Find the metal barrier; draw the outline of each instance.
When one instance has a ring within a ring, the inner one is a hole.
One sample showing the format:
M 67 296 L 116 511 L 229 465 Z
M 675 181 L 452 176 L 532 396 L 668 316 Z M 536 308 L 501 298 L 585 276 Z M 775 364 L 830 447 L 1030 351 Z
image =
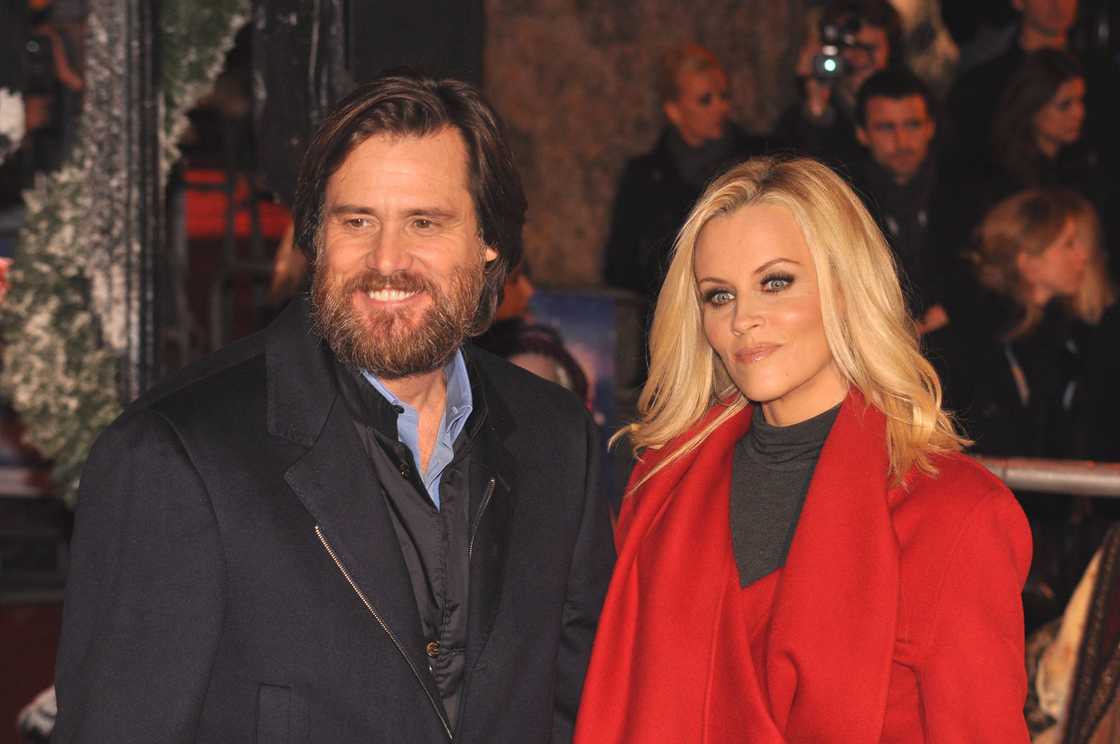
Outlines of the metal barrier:
M 1029 491 L 1084 496 L 1120 498 L 1120 463 L 1106 463 L 1087 461 L 1015 458 L 975 457 L 979 462 L 1007 484 L 1009 488 Z

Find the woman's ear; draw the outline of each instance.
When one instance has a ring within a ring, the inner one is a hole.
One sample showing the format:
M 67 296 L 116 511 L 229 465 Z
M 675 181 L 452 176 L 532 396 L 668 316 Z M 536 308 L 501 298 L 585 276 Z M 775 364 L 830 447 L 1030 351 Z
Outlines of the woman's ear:
M 1024 251 L 1016 255 L 1015 262 L 1017 271 L 1024 282 L 1028 284 L 1033 283 L 1036 273 L 1036 259 Z

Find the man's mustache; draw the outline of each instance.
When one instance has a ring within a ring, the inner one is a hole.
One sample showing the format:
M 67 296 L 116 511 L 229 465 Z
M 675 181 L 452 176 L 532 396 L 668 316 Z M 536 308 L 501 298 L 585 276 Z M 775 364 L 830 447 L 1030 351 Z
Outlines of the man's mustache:
M 374 269 L 369 269 L 358 275 L 349 278 L 344 285 L 344 292 L 349 293 L 358 291 L 367 293 L 372 291 L 391 290 L 406 292 L 430 292 L 433 287 L 432 283 L 423 277 L 414 273 L 406 271 L 400 271 L 386 275 Z

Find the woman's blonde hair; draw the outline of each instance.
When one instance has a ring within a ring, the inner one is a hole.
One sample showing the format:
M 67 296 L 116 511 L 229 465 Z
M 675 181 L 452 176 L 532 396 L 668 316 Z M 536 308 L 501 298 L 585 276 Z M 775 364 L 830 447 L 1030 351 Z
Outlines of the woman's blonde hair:
M 912 466 L 935 474 L 931 455 L 959 450 L 966 442 L 956 432 L 949 416 L 941 410 L 941 386 L 934 370 L 919 351 L 915 324 L 907 315 L 892 256 L 876 224 L 848 185 L 827 167 L 810 159 L 755 158 L 731 169 L 714 181 L 697 202 L 677 238 L 672 259 L 658 298 L 650 335 L 650 373 L 638 401 L 639 420 L 614 435 L 628 435 L 636 454 L 647 448 L 659 448 L 692 428 L 715 403 L 724 402 L 726 408 L 648 473 L 643 481 L 669 463 L 699 446 L 709 434 L 748 405 L 704 335 L 700 297 L 692 265 L 699 235 L 710 220 L 750 205 L 778 205 L 790 211 L 806 238 L 818 278 L 822 319 L 829 348 L 842 377 L 886 416 L 890 477 L 899 484 Z
M 1030 301 L 1030 287 L 1022 275 L 1018 263 L 1019 255 L 1038 256 L 1051 247 L 1071 219 L 1088 245 L 1090 255 L 1085 278 L 1077 294 L 1062 300 L 1072 313 L 1087 323 L 1095 324 L 1114 299 L 1114 291 L 1108 276 L 1105 258 L 1100 247 L 1100 226 L 1096 211 L 1089 201 L 1075 192 L 1061 189 L 1029 189 L 1002 200 L 988 212 L 976 231 L 973 258 L 978 280 L 986 287 L 1013 300 L 1022 312 L 1022 319 L 1005 335 L 1009 340 L 1029 333 L 1041 320 L 1043 309 Z

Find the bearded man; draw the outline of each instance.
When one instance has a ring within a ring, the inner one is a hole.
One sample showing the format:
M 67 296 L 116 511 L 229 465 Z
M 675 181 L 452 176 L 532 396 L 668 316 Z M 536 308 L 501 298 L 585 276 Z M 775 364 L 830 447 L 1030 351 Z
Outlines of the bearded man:
M 489 325 L 507 269 L 520 258 L 525 201 L 513 160 L 492 108 L 467 84 L 397 75 L 363 85 L 339 103 L 319 127 L 302 164 L 294 207 L 295 237 L 315 271 L 311 300 L 297 301 L 268 329 L 196 365 L 136 403 L 100 437 L 83 474 L 56 682 L 60 712 L 54 741 L 337 742 L 568 742 L 613 557 L 607 504 L 596 488 L 598 443 L 590 417 L 571 393 L 463 343 Z

